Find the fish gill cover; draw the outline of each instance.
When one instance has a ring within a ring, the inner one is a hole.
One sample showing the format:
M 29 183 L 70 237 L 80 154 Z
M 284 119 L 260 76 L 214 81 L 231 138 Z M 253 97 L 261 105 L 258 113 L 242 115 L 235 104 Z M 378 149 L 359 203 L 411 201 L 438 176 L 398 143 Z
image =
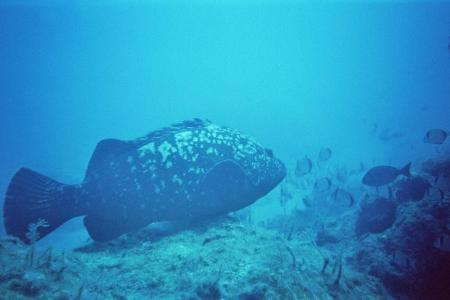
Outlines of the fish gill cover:
M 449 135 L 450 56 L 448 50 L 450 3 L 440 2 L 290 2 L 128 1 L 68 3 L 49 1 L 5 1 L 0 2 L 0 32 L 2 65 L 0 69 L 0 193 L 4 195 L 0 247 L 0 298 L 12 299 L 450 299 L 450 152 Z

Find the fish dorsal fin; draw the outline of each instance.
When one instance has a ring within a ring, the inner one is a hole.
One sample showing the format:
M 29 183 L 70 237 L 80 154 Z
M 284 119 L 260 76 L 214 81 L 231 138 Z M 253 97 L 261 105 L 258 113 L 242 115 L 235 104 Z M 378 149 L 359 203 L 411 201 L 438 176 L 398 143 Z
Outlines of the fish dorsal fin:
M 104 139 L 99 142 L 96 147 L 93 153 L 89 162 L 87 170 L 85 176 L 85 180 L 97 170 L 104 168 L 112 159 L 128 151 L 133 148 L 132 144 L 128 142 L 115 139 Z
M 133 149 L 136 149 L 152 141 L 157 140 L 184 129 L 192 129 L 205 127 L 211 124 L 210 120 L 195 118 L 191 120 L 186 120 L 151 132 L 145 136 L 131 141 L 124 141 L 116 139 L 105 139 L 99 142 L 96 147 L 90 160 L 85 176 L 85 180 L 97 170 L 105 168 L 107 163 L 111 162 L 112 159 Z
M 165 137 L 168 135 L 178 132 L 182 130 L 192 130 L 198 128 L 204 128 L 212 123 L 207 119 L 203 119 L 195 118 L 190 120 L 186 120 L 176 123 L 169 125 L 171 126 L 161 128 L 150 132 L 146 135 L 142 137 L 135 140 L 136 145 L 142 145 L 151 141 L 157 140 Z
M 211 125 L 211 121 L 207 119 L 206 119 L 195 118 L 190 120 L 186 120 L 176 123 L 172 124 L 170 127 L 175 128 L 201 128 L 209 125 L 210 123 Z
M 243 205 L 242 197 L 246 197 L 246 188 L 247 182 L 245 174 L 241 167 L 235 162 L 231 160 L 225 160 L 215 165 L 205 176 L 202 185 L 202 190 L 210 205 L 222 208 L 221 211 L 230 211 L 236 209 Z
M 399 170 L 398 173 L 407 177 L 410 177 L 411 176 L 410 172 L 411 162 L 409 162 L 409 163 Z

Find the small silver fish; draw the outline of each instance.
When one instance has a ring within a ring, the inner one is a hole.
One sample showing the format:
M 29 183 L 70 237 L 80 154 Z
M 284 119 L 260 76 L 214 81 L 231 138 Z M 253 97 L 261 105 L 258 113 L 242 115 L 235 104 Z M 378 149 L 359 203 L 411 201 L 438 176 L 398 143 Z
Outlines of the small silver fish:
M 326 147 L 323 147 L 319 152 L 319 161 L 326 161 L 330 159 L 332 155 L 332 152 L 330 148 Z
M 297 162 L 295 170 L 295 176 L 298 177 L 302 177 L 310 173 L 312 169 L 312 161 L 306 156 L 302 159 L 297 160 Z
M 350 207 L 352 207 L 354 203 L 354 199 L 353 195 L 349 192 L 341 188 L 337 188 L 333 193 L 332 196 L 334 200 L 335 201 L 339 203 L 347 205 Z
M 320 178 L 317 180 L 316 181 L 314 188 L 315 191 L 320 192 L 325 192 L 329 190 L 331 188 L 332 184 L 331 180 L 329 178 L 325 177 L 324 178 Z

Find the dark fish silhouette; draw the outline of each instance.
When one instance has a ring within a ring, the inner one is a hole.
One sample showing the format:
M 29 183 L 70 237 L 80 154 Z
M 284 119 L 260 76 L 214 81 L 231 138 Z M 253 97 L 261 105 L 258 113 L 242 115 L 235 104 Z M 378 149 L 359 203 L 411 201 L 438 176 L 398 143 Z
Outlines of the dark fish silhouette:
M 399 180 L 396 184 L 396 191 L 395 196 L 396 200 L 400 202 L 409 200 L 418 201 L 422 199 L 427 193 L 431 187 L 428 181 L 418 176 L 412 176 L 403 180 Z
M 403 175 L 409 177 L 410 173 L 409 171 L 411 163 L 408 163 L 407 165 L 400 169 L 390 166 L 378 166 L 370 169 L 363 177 L 362 181 L 365 185 L 377 187 L 385 185 L 390 183 L 394 181 L 399 175 Z
M 430 129 L 432 130 L 428 130 L 423 139 L 425 143 L 434 144 L 443 144 L 446 139 L 448 135 L 448 132 L 444 130 L 440 129 Z
M 40 237 L 44 236 L 68 220 L 76 216 L 85 215 L 84 223 L 91 237 L 97 241 L 107 241 L 120 235 L 142 227 L 152 222 L 191 219 L 217 215 L 237 210 L 249 205 L 272 190 L 286 175 L 285 165 L 273 155 L 272 151 L 266 149 L 251 138 L 233 129 L 216 125 L 208 121 L 194 119 L 152 132 L 141 138 L 129 141 L 110 139 L 102 140 L 97 146 L 90 160 L 84 181 L 78 185 L 65 185 L 28 169 L 20 169 L 12 179 L 7 191 L 4 207 L 4 220 L 7 233 L 28 242 L 26 234 L 28 225 L 45 219 L 49 226 L 40 228 Z
M 305 156 L 305 158 L 297 160 L 297 162 L 296 167 L 294 172 L 296 176 L 297 177 L 301 177 L 306 175 L 310 173 L 312 169 L 312 162 L 309 158 Z
M 332 154 L 332 152 L 330 148 L 324 147 L 326 148 L 322 148 L 319 152 L 319 161 L 326 161 L 330 159 Z

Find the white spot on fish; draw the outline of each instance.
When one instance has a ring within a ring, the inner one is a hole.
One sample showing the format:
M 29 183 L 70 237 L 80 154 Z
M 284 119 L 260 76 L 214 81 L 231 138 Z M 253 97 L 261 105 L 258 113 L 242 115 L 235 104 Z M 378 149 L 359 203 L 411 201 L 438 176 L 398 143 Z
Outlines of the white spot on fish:
M 187 141 L 191 139 L 192 137 L 192 132 L 190 131 L 183 131 L 176 134 L 175 135 L 175 139 L 177 142 L 180 141 Z
M 139 157 L 141 158 L 145 156 L 145 154 L 150 153 L 152 154 L 155 153 L 155 145 L 152 141 L 152 143 L 149 143 L 139 148 L 138 147 Z
M 136 178 L 134 181 L 136 186 L 136 190 L 139 190 L 137 191 L 141 190 L 141 186 Z
M 177 183 L 180 185 L 182 185 L 183 181 L 179 178 L 177 174 L 175 174 L 172 178 L 172 182 Z
M 158 150 L 162 157 L 162 162 L 164 163 L 169 155 L 171 154 L 171 150 L 172 146 L 169 142 L 165 141 L 160 145 L 159 144 Z

